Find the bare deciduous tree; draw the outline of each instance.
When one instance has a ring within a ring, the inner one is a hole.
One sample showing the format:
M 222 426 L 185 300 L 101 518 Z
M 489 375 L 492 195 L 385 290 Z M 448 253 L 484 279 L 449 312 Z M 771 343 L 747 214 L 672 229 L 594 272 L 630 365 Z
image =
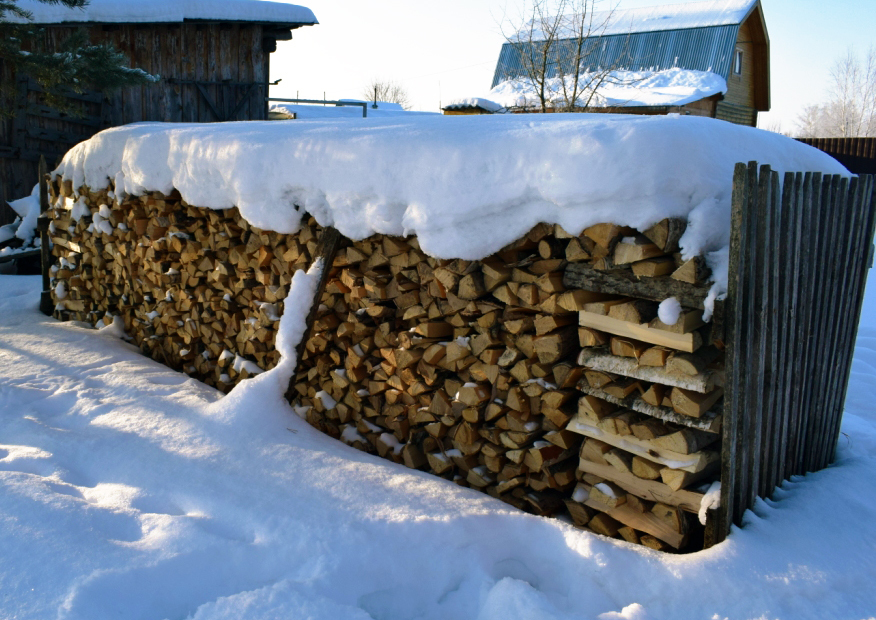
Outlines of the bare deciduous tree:
M 406 110 L 410 109 L 411 105 L 409 96 L 406 90 L 401 86 L 394 82 L 374 78 L 363 91 L 363 96 L 368 100 L 376 102 L 380 101 L 399 104 Z
M 824 104 L 807 106 L 798 118 L 798 137 L 876 137 L 876 46 L 872 46 L 862 60 L 852 50 L 848 51 L 833 64 L 830 74 L 829 100 Z
M 537 98 L 542 112 L 552 109 L 563 111 L 585 108 L 591 104 L 602 86 L 609 83 L 618 83 L 621 79 L 614 73 L 619 67 L 616 59 L 607 66 L 594 66 L 600 47 L 596 39 L 606 32 L 614 15 L 614 7 L 600 12 L 596 10 L 599 0 L 526 0 L 519 19 L 506 21 L 502 26 L 503 36 L 516 52 L 518 65 L 523 74 L 516 79 L 526 82 Z

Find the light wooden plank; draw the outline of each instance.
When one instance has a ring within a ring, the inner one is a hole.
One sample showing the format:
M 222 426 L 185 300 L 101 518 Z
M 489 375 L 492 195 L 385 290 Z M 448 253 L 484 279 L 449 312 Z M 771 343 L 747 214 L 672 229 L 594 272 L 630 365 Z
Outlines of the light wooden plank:
M 681 548 L 687 541 L 687 533 L 679 533 L 674 530 L 665 522 L 649 512 L 642 513 L 623 505 L 612 508 L 598 501 L 588 499 L 583 503 L 587 506 L 604 513 L 628 526 L 652 535 L 677 549 Z
M 722 415 L 715 411 L 708 412 L 699 418 L 694 418 L 680 414 L 667 407 L 659 407 L 651 405 L 637 396 L 631 396 L 623 399 L 615 397 L 601 389 L 588 386 L 586 379 L 579 382 L 578 389 L 586 394 L 598 397 L 612 403 L 662 420 L 679 424 L 691 428 L 708 432 L 717 433 L 721 432 L 722 422 Z
M 599 440 L 618 448 L 674 469 L 678 469 L 695 473 L 702 471 L 720 460 L 720 455 L 717 451 L 706 450 L 690 455 L 686 455 L 661 448 L 656 446 L 651 442 L 640 440 L 631 435 L 621 436 L 608 433 L 590 423 L 578 414 L 569 423 L 566 429 Z
M 677 334 L 658 329 L 651 328 L 646 325 L 639 325 L 590 312 L 583 311 L 579 313 L 579 325 L 642 341 L 686 352 L 694 352 L 701 346 L 702 341 L 698 333 L 682 334 Z
M 611 466 L 580 459 L 578 469 L 616 483 L 626 491 L 647 500 L 672 505 L 697 514 L 704 494 L 685 490 L 674 491 L 663 482 L 642 479 L 630 473 L 624 473 Z
M 604 349 L 598 348 L 583 348 L 578 357 L 578 365 L 597 370 L 609 372 L 650 382 L 654 382 L 673 387 L 677 387 L 702 393 L 708 393 L 723 383 L 722 373 L 707 371 L 694 376 L 675 372 L 669 372 L 660 367 L 639 366 L 635 359 L 612 355 Z

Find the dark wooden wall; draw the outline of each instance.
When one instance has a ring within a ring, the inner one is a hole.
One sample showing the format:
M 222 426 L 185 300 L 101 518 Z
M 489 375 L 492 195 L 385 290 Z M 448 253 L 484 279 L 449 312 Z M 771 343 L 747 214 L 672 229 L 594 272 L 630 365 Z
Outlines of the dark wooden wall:
M 769 497 L 782 480 L 826 467 L 834 460 L 866 280 L 873 256 L 872 244 L 875 224 L 874 177 L 845 178 L 809 173 L 786 174 L 780 187 L 778 173 L 754 163 L 737 165 L 734 179 L 729 288 L 725 305 L 726 355 L 721 494 L 716 535 L 719 540 L 728 534 L 731 524 L 741 525 L 744 512 L 753 506 L 758 497 Z
M 29 194 L 37 179 L 36 166 L 40 154 L 44 154 L 51 168 L 69 148 L 104 128 L 142 121 L 187 122 L 211 122 L 231 120 L 265 120 L 267 116 L 266 96 L 268 87 L 271 32 L 259 24 L 185 22 L 173 24 L 119 25 L 96 25 L 88 28 L 91 43 L 109 42 L 127 55 L 131 65 L 162 77 L 158 83 L 128 88 L 105 96 L 99 93 L 69 94 L 72 102 L 83 116 L 60 115 L 42 105 L 38 86 L 13 76 L 8 67 L 0 67 L 4 77 L 17 84 L 15 118 L 0 121 L 0 179 L 9 200 Z M 44 32 L 47 49 L 56 49 L 76 28 L 66 26 L 48 26 Z
M 876 138 L 800 138 L 799 141 L 814 147 L 834 157 L 851 172 L 857 174 L 876 174 Z

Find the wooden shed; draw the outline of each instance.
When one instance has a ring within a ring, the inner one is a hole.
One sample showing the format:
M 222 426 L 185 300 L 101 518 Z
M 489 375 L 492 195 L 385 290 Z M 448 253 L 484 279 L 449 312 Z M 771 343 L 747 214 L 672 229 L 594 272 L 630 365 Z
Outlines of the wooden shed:
M 141 121 L 180 122 L 206 122 L 266 119 L 271 54 L 279 41 L 291 40 L 293 29 L 318 23 L 311 9 L 291 4 L 245 0 L 225 0 L 208 3 L 158 2 L 135 3 L 107 0 L 92 0 L 86 9 L 73 9 L 30 1 L 19 3 L 34 14 L 34 22 L 43 26 L 46 49 L 54 50 L 77 29 L 85 29 L 92 44 L 109 43 L 127 55 L 132 65 L 161 78 L 154 84 L 127 88 L 110 94 L 65 92 L 82 116 L 61 113 L 42 104 L 42 88 L 25 76 L 9 75 L 11 68 L 0 65 L 6 79 L 17 83 L 16 116 L 0 121 L 0 179 L 8 200 L 29 194 L 37 180 L 37 160 L 44 154 L 50 166 L 73 145 L 106 128 Z
M 726 94 L 718 91 L 706 94 L 695 101 L 685 101 L 679 104 L 641 105 L 632 100 L 615 106 L 587 107 L 586 112 L 630 113 L 650 115 L 676 113 L 717 118 L 744 125 L 756 126 L 757 113 L 770 110 L 769 40 L 760 0 L 709 0 L 711 1 L 615 11 L 611 14 L 593 13 L 592 24 L 607 24 L 604 28 L 593 26 L 599 36 L 590 36 L 584 41 L 591 51 L 585 54 L 583 71 L 596 71 L 610 67 L 623 71 L 653 72 L 677 69 L 714 73 L 726 80 Z M 524 59 L 534 46 L 543 45 L 542 41 L 525 39 L 522 43 L 505 43 L 500 53 L 491 89 L 509 80 L 516 80 L 525 77 Z M 575 54 L 575 39 L 562 39 L 554 45 L 555 51 L 548 60 L 547 77 L 571 73 L 569 57 Z M 532 111 L 523 108 L 511 111 Z

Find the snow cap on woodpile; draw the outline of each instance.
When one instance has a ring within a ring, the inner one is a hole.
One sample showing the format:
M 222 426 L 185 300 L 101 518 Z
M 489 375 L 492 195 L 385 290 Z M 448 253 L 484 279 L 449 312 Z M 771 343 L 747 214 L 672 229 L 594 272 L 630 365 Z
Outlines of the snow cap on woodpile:
M 481 259 L 526 233 L 539 222 L 556 223 L 572 234 L 596 223 L 611 222 L 643 230 L 666 217 L 685 217 L 690 224 L 680 244 L 685 258 L 708 252 L 717 283 L 726 282 L 726 247 L 729 241 L 733 165 L 754 160 L 772 165 L 778 171 L 818 171 L 831 174 L 849 174 L 836 160 L 809 146 L 777 134 L 706 118 L 675 116 L 633 116 L 597 114 L 457 116 L 426 116 L 298 122 L 249 122 L 214 124 L 137 124 L 106 130 L 70 150 L 56 172 L 78 187 L 102 188 L 114 180 L 116 191 L 134 195 L 176 188 L 190 204 L 217 209 L 238 206 L 243 217 L 257 227 L 284 233 L 294 232 L 304 211 L 353 240 L 376 234 L 417 235 L 423 251 L 440 258 Z

